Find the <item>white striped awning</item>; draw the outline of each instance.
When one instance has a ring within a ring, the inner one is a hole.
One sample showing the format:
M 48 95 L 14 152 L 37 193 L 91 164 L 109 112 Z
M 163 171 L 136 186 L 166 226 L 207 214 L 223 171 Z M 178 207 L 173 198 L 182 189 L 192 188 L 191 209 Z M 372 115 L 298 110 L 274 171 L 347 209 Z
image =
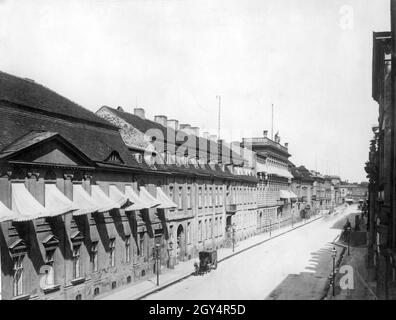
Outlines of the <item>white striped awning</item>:
M 98 212 L 104 212 L 109 211 L 113 209 L 119 209 L 120 207 L 121 206 L 107 196 L 101 188 L 97 185 L 91 185 L 91 189 L 92 197 L 94 201 L 94 203 L 96 203 L 98 207 Z
M 87 191 L 86 192 L 82 186 L 83 185 L 73 185 L 73 204 L 77 205 L 78 210 L 73 212 L 73 216 L 78 216 L 90 213 L 95 213 L 98 209 L 98 208 L 93 199 L 89 194 Z
M 296 194 L 292 191 L 288 191 L 290 195 L 290 198 L 298 198 Z
M 132 211 L 146 209 L 150 207 L 146 205 L 140 200 L 140 199 L 139 195 L 133 190 L 132 186 L 125 186 L 125 194 L 128 198 L 131 203 L 133 204 L 125 208 L 125 211 Z
M 0 201 L 0 223 L 2 222 L 15 220 L 18 216 L 16 213 L 9 209 Z
M 45 207 L 50 213 L 52 217 L 64 214 L 68 212 L 77 210 L 79 207 L 70 200 L 57 188 L 55 184 L 45 184 Z
M 140 192 L 139 194 L 140 200 L 144 203 L 150 207 L 148 208 L 153 208 L 159 206 L 161 203 L 150 194 L 148 190 L 144 187 L 140 187 Z
M 117 188 L 118 187 L 114 185 L 110 185 L 109 188 L 109 195 L 110 199 L 111 199 L 121 207 L 125 205 L 128 201 L 128 197 Z
M 165 209 L 174 209 L 178 207 L 178 205 L 169 198 L 160 187 L 157 187 L 157 194 L 156 198 L 161 204 L 156 208 Z
M 36 200 L 26 187 L 24 183 L 12 183 L 12 210 L 19 215 L 13 220 L 18 222 L 25 221 L 30 221 L 39 218 L 51 216 L 50 212 Z
M 290 199 L 290 195 L 289 191 L 285 190 L 280 190 L 280 199 Z

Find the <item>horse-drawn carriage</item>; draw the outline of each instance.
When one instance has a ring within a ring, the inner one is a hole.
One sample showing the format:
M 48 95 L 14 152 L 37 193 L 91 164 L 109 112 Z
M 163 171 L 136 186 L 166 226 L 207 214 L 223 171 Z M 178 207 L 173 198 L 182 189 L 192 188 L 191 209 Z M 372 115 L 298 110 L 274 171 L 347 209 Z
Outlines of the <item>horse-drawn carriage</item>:
M 201 275 L 205 273 L 209 272 L 213 269 L 217 269 L 217 251 L 215 250 L 205 250 L 199 252 L 199 266 L 196 262 L 195 265 L 195 274 L 197 275 Z

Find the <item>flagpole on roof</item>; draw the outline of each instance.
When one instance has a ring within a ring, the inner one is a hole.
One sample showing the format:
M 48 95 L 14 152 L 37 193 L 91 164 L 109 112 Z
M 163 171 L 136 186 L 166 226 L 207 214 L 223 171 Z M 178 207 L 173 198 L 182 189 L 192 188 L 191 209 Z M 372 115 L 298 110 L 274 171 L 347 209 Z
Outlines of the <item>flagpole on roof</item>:
M 272 141 L 274 139 L 273 132 L 273 127 L 274 113 L 274 106 L 272 103 L 272 118 L 271 122 L 272 120 L 271 125 L 271 137 Z
M 218 139 L 220 139 L 220 131 L 221 115 L 221 97 L 222 96 L 218 95 L 217 94 L 216 99 L 218 99 Z

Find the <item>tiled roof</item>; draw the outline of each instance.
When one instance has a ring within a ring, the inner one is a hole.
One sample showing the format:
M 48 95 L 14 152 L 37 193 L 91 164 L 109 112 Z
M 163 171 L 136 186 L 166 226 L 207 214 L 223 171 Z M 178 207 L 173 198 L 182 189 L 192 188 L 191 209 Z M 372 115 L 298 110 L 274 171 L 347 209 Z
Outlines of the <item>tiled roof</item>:
M 180 131 L 176 131 L 169 127 L 165 127 L 157 122 L 147 119 L 143 119 L 136 115 L 113 108 L 105 106 L 98 110 L 97 114 L 102 117 L 102 109 L 106 109 L 129 124 L 139 132 L 139 134 L 135 134 L 131 133 L 129 139 L 124 142 L 128 143 L 128 141 L 135 145 L 147 145 L 147 141 L 144 140 L 146 135 L 145 135 L 148 130 L 157 130 L 161 131 L 165 141 L 161 139 L 158 140 L 161 142 L 167 141 L 168 135 L 172 139 L 171 142 L 176 142 L 177 147 L 178 146 L 182 145 L 188 149 L 192 149 L 196 150 L 197 147 L 205 145 L 208 151 L 214 150 L 219 151 L 223 150 L 226 154 L 225 157 L 229 157 L 232 156 L 235 161 L 241 160 L 241 156 L 226 146 L 222 149 L 219 144 L 214 141 L 193 135 L 190 135 L 188 140 L 182 141 L 179 139 L 175 141 L 178 137 L 183 137 L 187 135 Z M 112 123 L 122 129 L 121 124 L 111 120 Z M 123 138 L 128 135 L 124 132 Z M 130 132 L 130 128 L 126 128 Z
M 292 166 L 291 171 L 295 179 L 299 179 L 308 181 L 312 181 L 313 179 L 312 175 L 308 169 L 307 170 L 304 166 L 300 166 L 298 167 L 293 167 Z
M 141 167 L 136 161 L 124 143 L 117 128 L 106 122 L 87 110 L 47 89 L 41 86 L 22 79 L 5 74 L 0 72 L 0 151 L 6 151 L 12 143 L 14 148 L 20 147 L 28 142 L 25 135 L 32 134 L 28 138 L 38 139 L 43 138 L 38 132 L 47 131 L 53 134 L 57 133 L 95 162 L 104 162 L 113 151 L 117 151 L 126 166 L 131 167 Z M 89 121 L 84 123 L 73 118 L 75 116 Z M 52 114 L 39 112 L 46 109 Z M 24 102 L 25 107 L 14 104 Z M 65 117 L 62 113 L 67 113 L 73 117 Z
M 10 102 L 47 113 L 53 113 L 67 117 L 71 117 L 80 121 L 88 121 L 107 126 L 111 125 L 106 121 L 97 116 L 92 112 L 49 89 L 31 80 L 20 78 L 0 71 L 0 101 L 6 101 Z

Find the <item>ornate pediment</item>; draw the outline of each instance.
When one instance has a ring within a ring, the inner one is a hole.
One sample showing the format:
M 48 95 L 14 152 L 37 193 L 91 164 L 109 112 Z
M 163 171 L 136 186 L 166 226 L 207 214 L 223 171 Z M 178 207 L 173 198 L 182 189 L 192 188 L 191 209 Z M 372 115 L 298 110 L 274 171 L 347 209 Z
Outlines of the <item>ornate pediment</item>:
M 13 255 L 19 255 L 26 254 L 28 250 L 29 245 L 25 240 L 21 239 L 18 239 L 12 243 L 9 247 L 10 253 Z
M 53 235 L 48 235 L 42 242 L 43 246 L 47 249 L 50 249 L 55 248 L 59 246 L 59 241 L 58 237 L 57 237 Z
M 70 238 L 73 244 L 73 245 L 77 245 L 81 244 L 84 240 L 84 238 L 83 234 L 79 231 L 74 231 L 76 232 L 73 232 Z
M 19 162 L 35 164 L 40 164 L 64 166 L 83 166 L 92 167 L 93 163 L 90 159 L 72 144 L 57 133 L 42 131 L 32 131 L 16 140 L 1 151 L 0 157 L 11 162 Z

